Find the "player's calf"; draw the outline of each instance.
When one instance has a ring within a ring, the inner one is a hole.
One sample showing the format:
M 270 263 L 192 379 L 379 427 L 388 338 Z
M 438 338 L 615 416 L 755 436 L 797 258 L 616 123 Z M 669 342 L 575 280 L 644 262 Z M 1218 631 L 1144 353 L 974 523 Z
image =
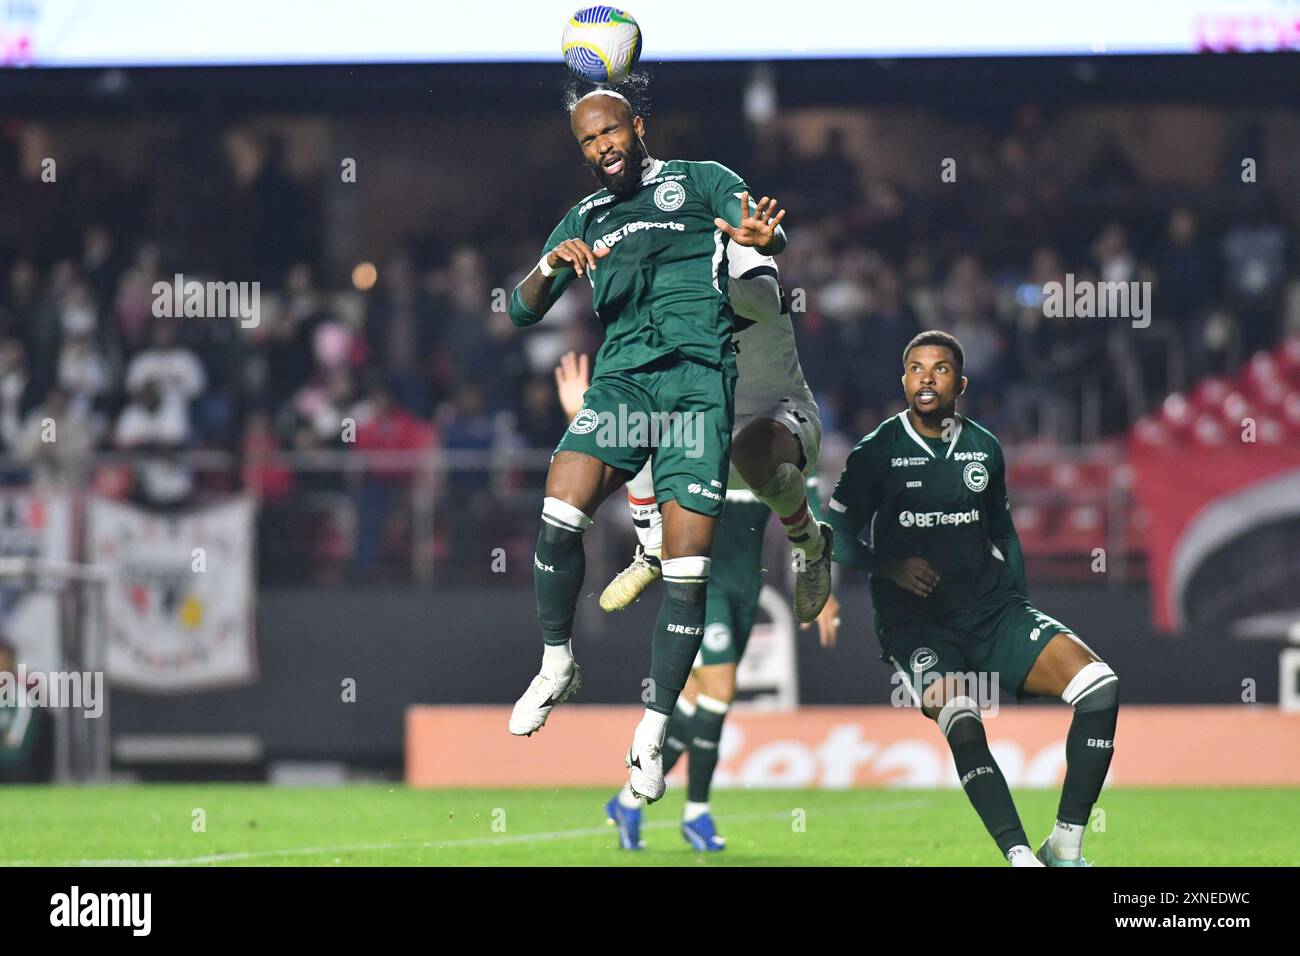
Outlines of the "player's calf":
M 662 749 L 667 724 L 688 677 L 702 639 L 710 561 L 706 556 L 670 558 L 662 563 L 665 595 L 652 644 L 651 671 L 646 713 L 638 727 L 626 759 L 629 772 L 629 785 L 634 793 L 652 802 L 660 798 L 664 791 Z
M 1082 840 L 1092 809 L 1100 794 L 1113 754 L 1119 702 L 1118 677 L 1108 665 L 1100 661 L 1093 661 L 1080 668 L 1060 696 L 1075 709 L 1066 743 L 1067 768 L 1056 820 L 1052 833 L 1039 849 L 1039 858 L 1049 865 L 1085 865 L 1081 853 Z
M 575 607 L 585 573 L 585 554 L 581 536 L 592 520 L 579 509 L 558 498 L 546 497 L 543 508 L 542 519 L 534 561 L 534 581 L 543 646 L 542 664 L 538 674 L 514 706 L 509 723 L 510 733 L 517 735 L 531 735 L 544 725 L 554 706 L 568 699 L 580 685 L 579 670 L 573 660 L 571 640 Z
M 949 744 L 962 787 L 990 835 L 1012 866 L 1042 866 L 1032 852 L 1005 779 L 990 751 L 978 704 L 969 697 L 959 696 L 951 699 L 935 714 L 929 709 Z
M 719 760 L 719 749 L 724 723 L 732 700 L 725 680 L 718 696 L 714 697 L 702 690 L 696 695 L 695 712 L 689 727 L 689 755 L 687 797 L 683 812 L 682 832 L 687 842 L 699 851 L 717 851 L 723 849 L 724 839 L 717 834 L 709 803 L 712 780 Z M 717 665 L 719 669 L 728 665 Z

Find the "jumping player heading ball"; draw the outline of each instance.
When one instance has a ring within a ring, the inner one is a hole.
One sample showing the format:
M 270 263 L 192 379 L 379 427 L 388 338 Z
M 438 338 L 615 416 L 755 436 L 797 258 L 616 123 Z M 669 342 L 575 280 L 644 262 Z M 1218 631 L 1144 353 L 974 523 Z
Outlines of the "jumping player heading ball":
M 786 244 L 776 201 L 766 198 L 751 204 L 747 184 L 735 173 L 718 163 L 651 159 L 644 144 L 644 122 L 620 95 L 602 90 L 583 97 L 573 108 L 569 124 L 585 159 L 602 188 L 575 205 L 547 239 L 541 261 L 513 291 L 509 312 L 516 326 L 539 322 L 575 277 L 586 277 L 593 289 L 593 305 L 606 333 L 582 407 L 557 447 L 549 472 L 533 570 L 543 644 L 542 668 L 513 709 L 510 732 L 525 736 L 541 728 L 555 705 L 570 697 L 580 680 L 570 644 L 575 608 L 585 575 L 582 536 L 599 504 L 653 459 L 654 493 L 662 508 L 664 600 L 652 640 L 650 677 L 643 698 L 648 706 L 627 754 L 630 790 L 652 802 L 664 794 L 662 751 L 665 728 L 701 644 L 713 533 L 725 498 L 733 420 L 736 360 L 732 343 L 733 315 L 727 292 L 727 241 L 776 256 Z M 696 441 L 662 442 L 653 446 L 609 426 L 634 419 L 651 420 L 672 412 L 691 422 Z

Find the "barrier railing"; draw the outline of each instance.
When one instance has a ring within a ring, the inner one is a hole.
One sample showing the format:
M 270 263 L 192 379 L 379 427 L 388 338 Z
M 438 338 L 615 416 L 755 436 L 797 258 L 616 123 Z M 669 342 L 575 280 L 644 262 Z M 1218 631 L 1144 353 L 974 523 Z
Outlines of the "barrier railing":
M 117 497 L 130 495 L 131 477 L 143 467 L 162 461 L 192 473 L 194 491 L 188 500 L 195 505 L 242 490 L 259 501 L 259 581 L 264 585 L 340 581 L 388 584 L 492 580 L 491 575 L 528 577 L 550 450 L 507 447 L 483 450 L 441 449 L 387 451 L 346 448 L 277 450 L 247 454 L 195 449 L 166 455 L 105 451 L 74 465 L 72 488 Z M 1130 532 L 1132 508 L 1122 454 L 1111 445 L 1079 447 L 1008 446 L 1004 452 L 1012 466 L 1068 467 L 1072 465 L 1104 470 L 1106 480 L 1073 486 L 1011 484 L 1013 505 L 1048 508 L 1094 507 L 1101 516 L 1094 546 L 1106 549 L 1109 580 L 1123 581 L 1140 572 L 1140 545 Z M 630 555 L 634 535 L 625 509 L 606 505 L 588 535 L 588 574 L 613 574 Z M 1040 580 L 1077 579 L 1088 570 L 1092 548 L 1083 548 L 1077 537 L 1060 549 L 1035 552 L 1034 539 L 1026 543 L 1033 577 Z M 10 485 L 58 481 L 48 468 L 34 473 L 22 462 L 0 456 L 0 469 Z M 826 450 L 820 469 L 828 495 L 848 450 Z

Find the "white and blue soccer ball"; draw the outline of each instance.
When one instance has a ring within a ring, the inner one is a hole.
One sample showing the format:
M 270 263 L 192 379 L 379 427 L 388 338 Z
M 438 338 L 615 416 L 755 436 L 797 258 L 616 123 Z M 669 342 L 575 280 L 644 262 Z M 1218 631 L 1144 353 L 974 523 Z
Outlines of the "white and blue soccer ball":
M 638 62 L 642 46 L 641 30 L 635 19 L 624 10 L 608 6 L 592 6 L 580 10 L 571 17 L 563 33 L 562 50 L 567 67 L 579 77 L 593 83 L 617 84 L 627 77 Z

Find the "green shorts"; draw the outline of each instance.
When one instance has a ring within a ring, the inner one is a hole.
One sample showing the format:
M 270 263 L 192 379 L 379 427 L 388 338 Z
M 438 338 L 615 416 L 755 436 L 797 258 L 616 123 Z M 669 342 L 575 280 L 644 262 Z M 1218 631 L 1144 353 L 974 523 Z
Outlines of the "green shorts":
M 724 508 L 715 536 L 707 595 L 705 629 L 695 666 L 738 663 L 743 656 L 759 607 L 759 599 L 763 585 L 763 549 L 764 533 L 772 511 L 758 500 L 737 500 L 734 492 Z
M 654 491 L 660 504 L 669 499 L 692 511 L 716 518 L 722 511 L 729 468 L 736 376 L 735 356 L 728 352 L 720 369 L 682 356 L 667 356 L 638 368 L 597 374 L 585 394 L 582 408 L 574 418 L 555 451 L 581 452 L 634 476 L 649 458 L 653 460 Z
M 920 621 L 878 630 L 883 650 L 882 660 L 892 664 L 908 682 L 917 697 L 934 681 L 936 675 L 997 675 L 998 686 L 1021 697 L 1023 685 L 1041 651 L 1057 633 L 1074 633 L 1067 626 L 1036 609 L 1024 598 L 1016 595 L 991 611 L 965 622 L 939 621 Z

